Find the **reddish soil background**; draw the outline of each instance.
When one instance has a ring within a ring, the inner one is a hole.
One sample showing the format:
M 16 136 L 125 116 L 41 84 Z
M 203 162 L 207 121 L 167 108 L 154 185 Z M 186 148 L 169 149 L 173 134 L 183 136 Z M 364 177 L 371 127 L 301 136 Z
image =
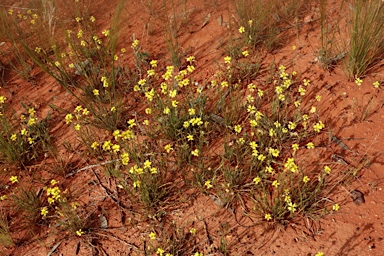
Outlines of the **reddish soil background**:
M 315 60 L 317 52 L 320 47 L 320 26 L 316 21 L 319 17 L 318 9 L 309 10 L 297 31 L 297 35 L 287 38 L 283 47 L 265 56 L 263 63 L 274 61 L 296 70 L 311 81 L 317 94 L 322 96 L 322 104 L 320 112 L 327 125 L 338 138 L 355 138 L 343 141 L 353 152 L 346 151 L 336 145 L 332 145 L 326 149 L 342 156 L 349 164 L 357 164 L 364 154 L 373 158 L 371 164 L 361 170 L 361 175 L 345 189 L 341 188 L 335 199 L 339 202 L 343 202 L 339 211 L 317 222 L 287 225 L 286 229 L 256 225 L 240 213 L 241 209 L 236 209 L 234 214 L 214 204 L 209 196 L 201 195 L 194 197 L 185 196 L 183 207 L 176 209 L 172 212 L 172 218 L 179 223 L 195 223 L 196 228 L 202 232 L 209 231 L 212 243 L 205 242 L 205 237 L 201 236 L 199 249 L 207 255 L 221 255 L 214 248 L 218 246 L 223 228 L 230 227 L 225 234 L 231 255 L 313 255 L 320 250 L 326 255 L 384 255 L 384 195 L 383 186 L 384 170 L 383 165 L 384 137 L 384 93 L 382 89 L 376 89 L 371 85 L 375 80 L 384 81 L 381 68 L 363 79 L 363 85 L 358 88 L 353 81 L 349 81 L 340 65 L 330 72 L 322 69 Z M 209 79 L 214 72 L 215 63 L 224 57 L 223 46 L 229 38 L 229 29 L 225 24 L 229 19 L 229 5 L 227 1 L 215 0 L 186 0 L 189 22 L 179 29 L 180 44 L 186 55 L 194 55 L 198 62 L 196 71 L 201 80 Z M 106 254 L 93 252 L 76 239 L 60 240 L 58 235 L 44 230 L 39 234 L 16 248 L 0 248 L 0 255 L 47 255 L 55 244 L 61 241 L 60 245 L 51 255 L 140 255 L 135 248 L 140 246 L 149 233 L 143 232 L 150 224 L 130 221 L 129 216 L 122 225 L 119 210 L 109 198 L 102 203 L 107 210 L 109 225 L 108 236 L 101 242 Z M 151 54 L 151 58 L 165 63 L 169 63 L 162 27 L 161 10 L 162 1 L 153 1 L 154 15 L 149 15 L 141 1 L 127 1 L 123 14 L 123 24 L 119 47 L 130 48 L 133 33 L 139 39 L 145 51 Z M 18 101 L 32 102 L 43 118 L 50 110 L 48 104 L 53 103 L 63 109 L 73 109 L 76 103 L 53 79 L 37 71 L 35 84 L 24 81 L 16 75 L 8 74 L 6 78 L 7 87 L 13 90 L 12 97 L 5 89 L 0 92 L 11 100 L 15 108 L 20 108 Z M 64 158 L 73 159 L 74 167 L 79 168 L 89 164 L 76 158 L 77 141 L 65 124 L 62 114 L 53 113 L 51 133 Z M 97 24 L 100 31 L 107 29 L 116 4 L 116 0 L 93 0 L 89 12 L 97 18 Z M 59 181 L 73 188 L 94 179 L 89 170 Z M 364 193 L 366 202 L 361 205 L 354 205 L 348 191 L 358 189 Z M 100 197 L 103 191 L 95 186 L 89 186 L 88 191 L 81 191 L 85 201 L 91 197 Z M 372 99 L 369 116 L 362 122 L 359 117 Z M 65 140 L 71 142 L 73 151 L 64 150 L 62 144 Z M 290 66 L 293 54 L 292 45 L 296 46 L 294 67 Z M 51 176 L 44 162 L 35 168 L 46 169 L 47 177 Z M 23 1 L 9 1 L 8 5 L 21 6 Z M 209 23 L 201 27 L 206 16 L 210 15 Z M 314 159 L 321 158 L 322 151 L 313 154 Z M 218 24 L 221 16 L 224 24 Z M 125 61 L 129 64 L 130 58 L 126 57 Z

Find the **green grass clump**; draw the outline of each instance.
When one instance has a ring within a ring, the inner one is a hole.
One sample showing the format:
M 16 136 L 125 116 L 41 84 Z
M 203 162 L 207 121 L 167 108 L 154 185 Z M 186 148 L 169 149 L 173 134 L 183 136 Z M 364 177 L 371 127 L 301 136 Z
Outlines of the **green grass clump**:
M 41 120 L 35 114 L 36 110 L 33 108 L 29 108 L 27 113 L 21 114 L 19 118 L 13 115 L 4 114 L 0 116 L 0 125 L 1 129 L 0 136 L 0 145 L 2 149 L 0 153 L 0 158 L 2 163 L 14 165 L 18 167 L 25 167 L 38 160 L 43 158 L 47 154 L 52 153 L 52 142 L 50 137 L 48 124 L 49 116 Z M 5 112 L 11 112 L 8 108 Z
M 346 63 L 346 69 L 350 78 L 355 78 L 360 77 L 368 72 L 373 68 L 375 64 L 379 62 L 383 56 L 384 50 L 383 36 L 384 32 L 384 7 L 381 1 L 372 1 L 355 0 L 347 2 L 349 9 L 349 13 L 351 18 L 349 32 L 350 36 L 349 53 Z
M 284 33 L 288 29 L 295 27 L 295 22 L 297 23 L 303 12 L 307 11 L 311 3 L 307 1 L 288 1 L 284 2 L 272 0 L 273 1 L 257 0 L 232 0 L 235 12 L 238 30 L 241 34 L 245 44 L 251 47 L 254 47 L 262 45 L 269 51 L 275 50 L 281 46 L 283 41 L 283 35 L 288 36 Z

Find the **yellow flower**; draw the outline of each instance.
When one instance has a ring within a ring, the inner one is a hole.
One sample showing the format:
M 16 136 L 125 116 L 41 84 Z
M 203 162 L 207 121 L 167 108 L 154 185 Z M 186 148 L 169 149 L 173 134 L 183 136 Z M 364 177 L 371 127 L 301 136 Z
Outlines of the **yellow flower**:
M 107 88 L 109 85 L 107 78 L 108 77 L 103 76 L 102 78 L 101 76 L 101 82 L 103 82 L 103 87 Z
M 134 181 L 133 186 L 134 188 L 139 187 L 140 187 L 141 183 L 138 179 L 137 181 Z
M 105 37 L 108 37 L 110 33 L 110 31 L 108 30 L 103 30 L 102 33 Z
M 191 63 L 195 61 L 195 57 L 194 56 L 190 56 L 186 58 L 187 61 Z
M 156 254 L 161 255 L 159 256 L 163 256 L 163 255 L 165 251 L 161 248 L 157 248 Z
M 156 240 L 156 233 L 152 232 L 149 234 L 150 239 L 152 240 Z
M 104 151 L 109 151 L 111 148 L 112 144 L 110 140 L 104 142 L 102 147 Z
M 250 142 L 249 144 L 252 149 L 256 149 L 258 146 L 258 144 L 254 141 Z
M 91 145 L 92 150 L 93 149 L 97 149 L 99 145 L 97 142 L 93 142 Z
M 242 52 L 242 55 L 245 57 L 249 56 L 249 52 L 246 50 Z
M 12 184 L 19 182 L 18 179 L 18 177 L 16 176 L 11 176 L 9 180 L 10 180 Z
M 96 18 L 93 16 L 91 16 L 90 19 L 91 22 L 95 22 Z
M 271 166 L 267 166 L 265 169 L 265 172 L 272 174 L 275 172 L 273 168 Z
M 316 95 L 315 99 L 319 102 L 319 100 L 320 102 L 322 97 L 320 95 Z
M 151 67 L 153 68 L 157 67 L 157 60 L 151 60 L 150 63 Z
M 332 206 L 332 210 L 337 211 L 341 208 L 340 207 L 338 204 L 336 204 Z
M 76 124 L 74 127 L 76 131 L 79 131 L 81 129 L 81 125 L 80 124 Z
M 324 256 L 324 253 L 320 251 L 316 253 L 315 256 Z
M 139 44 L 139 40 L 135 39 L 132 43 L 131 48 L 135 49 L 136 48 L 137 48 Z
M 241 145 L 245 143 L 245 139 L 241 137 L 241 139 L 240 137 L 237 141 L 237 143 Z
M 319 132 L 326 126 L 321 122 L 323 121 L 320 121 L 313 126 L 315 132 Z
M 375 81 L 373 84 L 374 88 L 379 88 L 380 84 L 380 82 L 379 81 Z
M 120 151 L 120 145 L 116 144 L 115 143 L 112 147 L 113 152 L 117 153 L 118 152 Z
M 195 69 L 195 67 L 191 65 L 188 65 L 187 67 L 187 71 L 190 73 L 192 73 Z
M 42 207 L 41 210 L 41 214 L 43 217 L 44 218 L 47 216 L 48 212 L 49 212 L 47 207 Z
M 245 29 L 242 25 L 238 30 L 240 33 L 244 33 L 245 31 Z
M 259 155 L 258 155 L 257 159 L 261 162 L 263 162 L 266 158 L 267 157 L 262 154 L 261 154 Z
M 313 142 L 309 142 L 308 144 L 307 142 L 307 148 L 310 149 L 314 149 L 315 147 Z
M 169 93 L 170 98 L 172 98 L 176 97 L 177 93 L 177 90 L 171 90 Z
M 32 117 L 35 115 L 36 110 L 34 108 L 30 108 L 29 107 L 28 112 L 31 118 Z
M 155 92 L 153 88 L 149 91 L 145 92 L 145 96 L 148 100 L 148 101 L 152 102 L 155 95 Z
M 83 34 L 83 30 L 80 29 L 77 34 L 78 39 L 79 38 L 82 38 Z
M 36 124 L 36 118 L 33 118 L 33 117 L 29 119 L 27 123 L 28 126 L 32 126 L 32 125 Z
M 96 97 L 97 96 L 99 95 L 99 90 L 95 89 L 94 88 L 93 93 Z
M 253 181 L 255 184 L 256 185 L 260 183 L 261 179 L 261 178 L 257 176 L 257 177 L 254 178 Z
M 74 111 L 75 112 L 81 112 L 83 110 L 82 105 L 81 107 L 80 105 L 76 107 Z
M 264 91 L 260 89 L 258 89 L 258 95 L 260 98 L 264 95 Z
M 187 140 L 189 141 L 193 141 L 194 139 L 193 135 L 189 134 L 187 136 Z
M 17 134 L 12 134 L 10 138 L 12 141 L 16 141 L 17 137 Z
M 165 149 L 167 153 L 171 153 L 169 152 L 173 150 L 173 149 L 171 145 L 170 144 L 166 144 L 168 145 L 164 146 L 164 150 Z
M 32 145 L 34 142 L 34 138 L 28 137 L 27 139 L 29 144 Z
M 73 115 L 71 114 L 67 114 L 65 117 L 66 124 L 68 124 L 72 122 L 73 120 Z
M 275 179 L 272 183 L 272 187 L 273 186 L 276 188 L 281 184 L 276 180 Z
M 268 221 L 272 219 L 272 218 L 271 214 L 267 213 L 268 214 L 265 214 L 264 218 Z
M 304 85 L 306 86 L 310 85 L 310 80 L 304 79 L 303 82 Z
M 73 202 L 72 201 L 71 206 L 73 209 L 77 209 L 77 208 L 80 204 L 77 202 Z
M 148 77 L 153 76 L 156 74 L 155 70 L 151 69 L 146 71 L 148 72 L 147 73 Z
M 306 89 L 301 86 L 300 85 L 298 91 L 302 97 L 303 96 L 306 94 Z
M 20 130 L 20 134 L 26 136 L 28 133 L 28 131 L 24 128 Z
M 131 119 L 127 121 L 127 123 L 129 126 L 131 128 L 135 126 L 136 126 L 135 119 Z
M 85 233 L 80 229 L 76 231 L 76 235 L 80 237 L 81 236 Z
M 325 166 L 324 168 L 324 172 L 327 174 L 330 174 L 331 172 L 331 168 L 329 166 Z
M 241 125 L 238 124 L 234 126 L 234 130 L 237 134 L 241 132 L 242 130 L 242 129 Z
M 299 170 L 297 165 L 295 164 L 294 159 L 295 158 L 288 158 L 285 164 L 284 163 L 284 168 L 287 170 L 291 171 L 293 173 L 298 172 L 298 170 Z
M 247 86 L 250 91 L 252 92 L 256 89 L 256 85 L 255 85 L 251 83 L 252 84 L 248 84 L 248 86 Z
M 293 143 L 295 144 L 292 144 L 292 148 L 295 153 L 299 148 L 299 145 L 297 143 Z
M 0 195 L 0 201 L 3 201 L 8 198 L 7 197 L 6 195 L 2 195 L 1 197 Z
M 207 189 L 209 189 L 213 187 L 213 185 L 212 185 L 210 180 L 207 180 L 204 185 Z
M 249 121 L 251 127 L 255 127 L 259 124 L 258 123 L 257 121 L 252 119 L 252 120 Z
M 178 101 L 174 100 L 172 101 L 172 105 L 175 109 L 177 107 L 178 103 Z
M 192 116 L 196 114 L 196 112 L 194 108 L 190 108 L 189 110 L 188 108 L 188 114 Z
M 199 150 L 197 149 L 193 150 L 191 153 L 192 155 L 197 157 L 198 155 L 199 157 Z
M 273 157 L 278 157 L 280 152 L 278 149 L 269 148 L 268 150 L 270 155 L 271 154 Z
M 296 210 L 297 205 L 295 203 L 289 202 L 287 203 L 288 207 L 287 207 L 290 212 L 294 213 Z
M 255 106 L 252 105 L 248 105 L 247 107 L 247 111 L 251 113 L 254 113 L 256 110 Z M 246 100 L 246 101 L 250 103 L 254 102 L 254 97 L 251 95 L 247 95 Z
M 195 235 L 197 230 L 195 229 L 197 228 L 191 228 L 189 232 L 194 235 Z
M 304 176 L 303 178 L 303 182 L 306 183 L 310 180 L 308 176 Z
M 358 78 L 357 79 L 356 77 L 355 82 L 357 86 L 361 86 L 362 82 L 363 82 L 362 79 Z
M 170 113 L 170 110 L 167 106 L 165 109 L 164 107 L 163 113 L 167 115 Z
M 231 57 L 230 56 L 226 56 L 225 58 L 224 56 L 224 63 L 226 64 L 230 64 L 231 60 Z
M 128 165 L 130 158 L 129 159 L 129 155 L 128 153 L 124 153 L 122 154 L 121 155 L 121 161 L 123 165 Z
M 295 129 L 297 125 L 293 122 L 290 121 L 288 125 L 288 127 L 290 130 L 294 130 Z

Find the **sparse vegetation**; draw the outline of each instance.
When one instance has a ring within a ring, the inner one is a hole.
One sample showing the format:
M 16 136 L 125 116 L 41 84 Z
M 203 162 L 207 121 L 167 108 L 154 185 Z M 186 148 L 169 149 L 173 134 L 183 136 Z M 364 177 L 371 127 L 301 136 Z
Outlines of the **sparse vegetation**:
M 20 77 L 27 81 L 36 80 L 31 71 L 32 67 L 55 81 L 74 101 L 62 107 L 50 102 L 50 112 L 43 118 L 39 109 L 20 102 L 22 109 L 12 101 L 11 84 L 0 90 L 0 163 L 2 167 L 1 182 L 7 183 L 7 188 L 0 187 L 0 205 L 4 206 L 0 218 L 0 244 L 7 248 L 18 245 L 20 228 L 8 220 L 8 215 L 18 215 L 29 225 L 21 225 L 37 237 L 43 229 L 61 238 L 80 241 L 93 251 L 103 251 L 100 241 L 107 237 L 127 245 L 127 241 L 108 232 L 108 210 L 114 209 L 115 224 L 140 229 L 140 244 L 131 247 L 139 255 L 203 255 L 204 246 L 199 242 L 203 236 L 212 245 L 206 222 L 195 213 L 194 221 L 180 223 L 173 219 L 187 201 L 202 195 L 232 213 L 236 209 L 253 222 L 270 227 L 287 227 L 290 223 L 299 224 L 301 219 L 315 221 L 342 208 L 342 203 L 335 196 L 341 186 L 360 175 L 352 165 L 340 170 L 338 163 L 326 161 L 331 153 L 325 150 L 332 122 L 323 117 L 323 99 L 319 88 L 307 73 L 295 69 L 294 60 L 278 63 L 265 63 L 260 45 L 271 52 L 285 45 L 289 31 L 302 25 L 300 21 L 312 5 L 320 8 L 321 46 L 319 57 L 326 68 L 338 63 L 332 59 L 345 52 L 334 35 L 338 32 L 326 15 L 327 2 L 295 1 L 233 0 L 229 10 L 234 12 L 229 21 L 231 37 L 226 49 L 228 55 L 218 60 L 213 73 L 203 79 L 197 74 L 200 60 L 182 50 L 179 32 L 188 21 L 186 2 L 166 1 L 157 10 L 164 11 L 164 31 L 168 60 L 156 59 L 145 50 L 140 37 L 133 34 L 130 42 L 119 40 L 125 1 L 119 0 L 108 28 L 100 29 L 96 19 L 79 1 L 69 3 L 77 16 L 60 16 L 60 6 L 48 0 L 32 8 L 0 8 L 0 41 L 7 42 L 8 51 L 1 56 L 14 66 Z M 360 77 L 368 72 L 382 55 L 383 21 L 383 5 L 377 1 L 353 0 L 350 4 L 352 15 L 349 50 L 346 54 L 348 75 L 355 78 L 356 86 L 363 84 Z M 232 255 L 231 243 L 226 239 L 231 227 L 222 225 L 217 249 L 224 255 Z M 72 153 L 88 166 L 73 166 L 64 159 L 68 144 L 74 148 Z M 372 99 L 360 108 L 360 121 L 366 120 L 371 114 Z M 149 15 L 155 15 L 153 1 L 141 1 Z M 324 158 L 307 161 L 321 150 Z M 54 137 L 57 127 L 63 131 L 63 138 Z M 75 182 L 81 174 L 86 182 Z M 144 228 L 135 223 L 148 222 Z M 380 88 L 378 80 L 373 86 Z M 70 133 L 74 138 L 65 138 Z

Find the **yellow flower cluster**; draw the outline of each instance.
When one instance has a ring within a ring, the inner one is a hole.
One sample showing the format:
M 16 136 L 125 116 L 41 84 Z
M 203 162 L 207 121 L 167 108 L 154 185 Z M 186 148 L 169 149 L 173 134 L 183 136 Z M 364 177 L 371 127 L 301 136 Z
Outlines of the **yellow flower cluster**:
M 319 133 L 325 126 L 322 122 L 323 121 L 320 121 L 313 126 L 314 131 Z
M 295 158 L 288 158 L 284 165 L 285 170 L 290 171 L 293 173 L 299 172 L 298 171 L 298 166 L 295 164 L 294 159 Z
M 61 191 L 59 187 L 57 186 L 54 187 L 46 188 L 46 193 L 48 197 L 48 203 L 51 204 L 60 199 L 61 197 Z M 51 183 L 52 185 L 52 182 Z

